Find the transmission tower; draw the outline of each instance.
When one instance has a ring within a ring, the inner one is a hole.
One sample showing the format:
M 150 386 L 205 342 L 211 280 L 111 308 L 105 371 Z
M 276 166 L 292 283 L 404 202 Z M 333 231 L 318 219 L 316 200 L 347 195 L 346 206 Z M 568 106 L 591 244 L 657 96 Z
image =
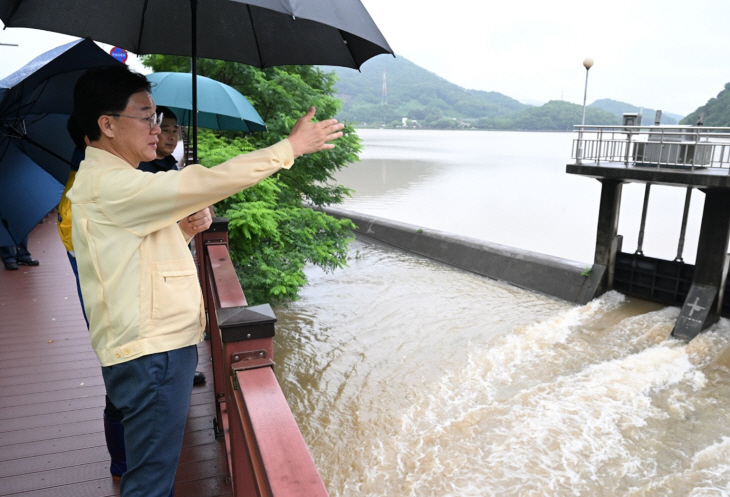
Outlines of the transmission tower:
M 383 81 L 382 88 L 381 101 L 381 105 L 387 105 L 387 95 L 386 76 L 386 72 L 384 68 L 383 73 Z

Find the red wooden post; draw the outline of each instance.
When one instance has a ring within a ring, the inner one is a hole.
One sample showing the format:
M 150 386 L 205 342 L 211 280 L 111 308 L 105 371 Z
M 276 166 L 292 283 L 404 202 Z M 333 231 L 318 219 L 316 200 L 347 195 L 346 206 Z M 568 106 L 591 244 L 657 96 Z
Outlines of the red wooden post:
M 208 326 L 213 363 L 215 392 L 217 403 L 217 427 L 225 436 L 228 455 L 229 469 L 235 496 L 324 497 L 328 494 L 273 372 L 273 340 L 276 317 L 268 304 L 248 308 L 229 253 L 227 243 L 227 220 L 216 218 L 216 222 L 198 241 L 198 257 L 202 256 L 201 277 L 208 315 Z
M 234 375 L 240 390 L 236 394 L 236 405 L 245 431 L 251 433 L 246 438 L 252 460 L 261 462 L 253 465 L 255 471 L 258 466 L 264 474 L 256 479 L 259 483 L 260 495 L 272 495 L 278 497 L 326 497 L 328 494 L 310 453 L 277 381 L 271 366 L 261 367 L 235 371 Z
M 225 379 L 226 375 L 222 358 L 222 348 L 216 311 L 220 304 L 219 299 L 223 294 L 227 306 L 233 298 L 236 305 L 246 305 L 245 297 L 239 283 L 235 277 L 235 271 L 228 255 L 228 219 L 215 217 L 210 228 L 195 239 L 199 274 L 207 316 L 206 332 L 211 344 L 210 348 L 213 374 L 214 392 L 216 401 L 216 416 L 215 425 L 216 437 L 224 436 L 223 423 L 220 403 L 224 401 L 225 395 Z M 218 288 L 215 273 L 232 275 L 236 282 L 227 281 Z M 212 258 L 208 252 L 213 249 L 215 255 Z M 227 259 L 227 265 L 220 259 Z M 230 298 L 225 296 L 231 294 Z

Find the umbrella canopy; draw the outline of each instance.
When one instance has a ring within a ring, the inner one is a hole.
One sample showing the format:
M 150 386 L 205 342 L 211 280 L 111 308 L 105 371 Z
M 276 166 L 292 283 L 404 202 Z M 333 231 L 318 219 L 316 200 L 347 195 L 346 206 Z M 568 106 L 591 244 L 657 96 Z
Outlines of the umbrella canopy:
M 121 64 L 90 40 L 77 40 L 52 49 L 37 57 L 20 69 L 0 81 L 0 158 L 2 156 L 6 141 L 11 140 L 61 183 L 65 183 L 69 172 L 69 161 L 74 147 L 65 130 L 66 121 L 73 109 L 73 88 L 77 79 L 89 68 Z M 43 146 L 49 139 L 51 147 Z M 63 137 L 52 137 L 53 133 Z
M 375 55 L 393 52 L 360 0 L 313 0 L 303 1 L 281 0 L 206 0 L 202 9 L 198 9 L 198 0 L 130 0 L 121 3 L 117 0 L 76 0 L 69 2 L 54 0 L 0 0 L 0 18 L 7 27 L 35 28 L 88 38 L 118 46 L 139 54 L 187 55 L 193 57 L 192 73 L 197 74 L 196 58 L 201 57 L 239 62 L 262 68 L 280 65 L 327 65 L 357 68 Z M 193 111 L 193 157 L 197 156 L 197 115 Z M 184 26 L 191 26 L 190 36 L 181 36 L 180 29 Z M 197 108 L 195 79 L 193 85 L 193 108 Z
M 121 64 L 90 40 L 77 40 L 44 53 L 19 70 L 0 81 L 0 221 L 0 245 L 14 245 L 22 240 L 42 218 L 58 204 L 71 168 L 70 160 L 75 146 L 66 130 L 66 124 L 73 107 L 73 87 L 78 77 L 89 68 Z
M 14 246 L 21 242 L 47 214 L 58 205 L 64 186 L 39 166 L 14 144 L 7 144 L 3 157 L 0 161 L 0 218 L 2 222 L 0 229 L 0 246 Z
M 318 64 L 358 68 L 368 59 L 379 54 L 393 52 L 359 0 L 313 0 L 293 2 L 289 0 L 206 0 L 200 3 L 196 0 L 76 0 L 69 2 L 54 0 L 0 0 L 0 17 L 6 26 L 35 28 L 88 38 L 122 47 L 137 54 L 162 54 L 194 56 L 239 62 L 262 68 L 283 65 Z M 191 26 L 196 15 L 197 36 L 184 35 L 186 27 Z M 193 40 L 197 41 L 197 50 L 193 52 Z
M 197 75 L 198 101 L 198 125 L 203 128 L 249 132 L 266 131 L 267 129 L 262 119 L 254 108 L 244 96 L 232 87 L 209 78 Z M 192 74 L 186 73 L 161 72 L 147 75 L 147 79 L 152 83 L 152 95 L 156 104 L 168 107 L 177 114 L 179 124 L 188 126 L 192 125 L 191 113 L 192 109 Z

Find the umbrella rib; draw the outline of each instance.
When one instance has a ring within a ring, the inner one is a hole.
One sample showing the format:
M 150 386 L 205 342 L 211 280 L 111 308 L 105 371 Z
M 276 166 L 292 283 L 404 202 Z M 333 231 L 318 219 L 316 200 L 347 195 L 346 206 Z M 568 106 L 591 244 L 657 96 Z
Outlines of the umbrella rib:
M 45 90 L 49 83 L 49 79 L 46 79 L 34 91 L 37 96 L 36 99 L 31 102 L 28 102 L 29 109 L 25 113 L 26 116 L 32 112 L 33 108 L 42 94 Z M 31 95 L 32 97 L 32 92 Z
M 340 29 L 338 29 L 339 34 L 342 39 L 347 45 L 347 53 L 349 54 L 354 67 L 359 71 L 362 64 L 359 67 L 357 62 L 358 61 L 356 61 L 349 44 L 347 41 L 347 37 L 344 35 L 348 35 L 351 34 L 347 32 Z
M 142 35 L 144 31 L 145 20 L 146 16 L 146 12 L 148 4 L 148 0 L 145 0 L 143 7 L 140 27 L 137 45 L 137 49 L 138 53 L 142 52 L 141 46 L 142 40 Z
M 19 131 L 12 126 L 7 126 L 8 128 L 16 133 L 15 137 L 18 137 L 21 141 L 25 141 L 32 145 L 33 145 L 47 153 L 64 162 L 70 165 L 73 165 L 69 160 L 52 151 L 31 138 L 25 133 Z M 25 125 L 25 121 L 23 121 L 23 126 Z
M 13 100 L 7 110 L 7 115 L 10 116 L 10 114 L 15 113 L 14 122 L 18 122 L 21 118 L 21 113 L 23 109 L 22 98 L 24 94 L 25 81 L 23 79 L 17 86 L 17 91 L 20 95 L 20 97 Z
M 7 18 L 9 21 L 12 20 L 20 6 L 22 2 L 16 2 L 14 6 L 12 6 L 10 11 L 8 14 Z M 6 23 L 3 29 L 3 30 L 10 25 Z
M 259 61 L 259 67 L 263 68 L 264 66 L 263 58 L 261 52 L 257 34 L 253 19 L 253 16 L 251 10 L 251 4 L 246 4 L 246 6 L 251 24 L 252 32 L 253 32 L 254 44 L 255 45 Z

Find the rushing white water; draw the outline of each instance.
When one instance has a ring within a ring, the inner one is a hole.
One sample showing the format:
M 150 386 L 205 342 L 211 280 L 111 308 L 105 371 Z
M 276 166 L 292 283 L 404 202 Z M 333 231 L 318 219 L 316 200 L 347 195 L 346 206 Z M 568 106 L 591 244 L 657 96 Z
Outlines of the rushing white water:
M 722 320 L 688 344 L 669 337 L 679 311 L 610 292 L 584 306 L 576 306 L 386 248 L 354 242 L 348 268 L 328 275 L 310 267 L 310 283 L 297 303 L 277 310 L 276 373 L 332 497 L 404 496 L 730 496 L 730 322 Z M 568 134 L 506 133 L 398 133 L 366 132 L 364 160 L 340 177 L 345 184 L 359 190 L 345 208 L 581 261 L 591 260 L 598 200 L 597 181 L 564 174 L 571 139 Z M 684 191 L 678 189 L 670 195 L 652 190 L 645 254 L 672 259 L 675 254 Z M 625 250 L 631 251 L 638 230 L 643 188 L 629 196 L 625 187 L 620 233 L 626 235 Z M 696 234 L 689 227 L 687 248 L 696 243 Z M 693 196 L 694 221 L 701 194 Z M 689 248 L 684 259 L 694 259 Z
M 584 306 L 575 306 L 400 253 L 357 242 L 348 269 L 332 275 L 310 270 L 311 283 L 299 302 L 278 311 L 277 370 L 287 397 L 332 496 L 360 496 L 729 495 L 730 489 L 730 323 L 724 320 L 689 344 L 668 338 L 679 310 L 627 298 L 613 291 Z

